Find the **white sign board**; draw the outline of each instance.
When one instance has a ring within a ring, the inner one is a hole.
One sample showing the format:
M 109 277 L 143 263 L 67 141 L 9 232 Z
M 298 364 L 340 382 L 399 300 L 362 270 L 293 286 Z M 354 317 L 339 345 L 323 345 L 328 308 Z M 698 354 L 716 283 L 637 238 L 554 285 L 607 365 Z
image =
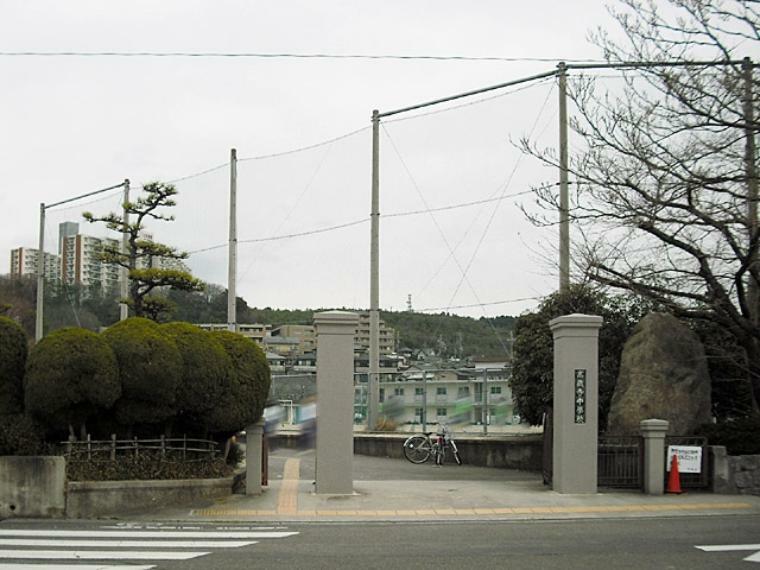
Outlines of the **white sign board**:
M 702 453 L 702 447 L 698 446 L 668 446 L 666 467 L 667 471 L 670 471 L 673 456 L 676 455 L 678 458 L 678 467 L 679 473 L 701 473 Z

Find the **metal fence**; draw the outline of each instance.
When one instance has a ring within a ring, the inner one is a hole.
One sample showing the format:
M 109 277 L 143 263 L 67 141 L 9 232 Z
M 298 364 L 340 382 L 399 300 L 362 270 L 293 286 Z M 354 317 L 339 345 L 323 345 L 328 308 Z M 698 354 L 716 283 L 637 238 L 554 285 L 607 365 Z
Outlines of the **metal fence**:
M 604 487 L 629 488 L 643 488 L 643 438 L 636 436 L 600 436 L 598 442 L 598 485 Z

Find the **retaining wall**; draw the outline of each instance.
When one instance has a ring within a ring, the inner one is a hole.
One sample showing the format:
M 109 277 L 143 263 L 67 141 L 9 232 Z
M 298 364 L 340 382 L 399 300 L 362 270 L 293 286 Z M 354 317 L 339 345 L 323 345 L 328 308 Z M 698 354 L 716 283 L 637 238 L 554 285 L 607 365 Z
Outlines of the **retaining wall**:
M 65 489 L 66 483 L 64 458 L 55 456 L 0 456 L 0 518 L 15 517 L 25 517 L 48 518 L 65 516 Z
M 542 470 L 542 435 L 530 435 L 456 436 L 455 440 L 464 464 L 500 468 L 538 471 Z M 403 458 L 403 442 L 412 434 L 380 433 L 354 433 L 354 454 L 384 457 Z
M 202 500 L 209 500 L 231 495 L 232 478 L 210 479 L 162 480 L 136 481 L 103 481 L 99 482 L 81 481 L 69 481 L 68 486 L 66 515 L 71 518 L 89 518 L 113 515 L 122 515 L 136 512 L 145 513 L 157 508 L 188 506 Z

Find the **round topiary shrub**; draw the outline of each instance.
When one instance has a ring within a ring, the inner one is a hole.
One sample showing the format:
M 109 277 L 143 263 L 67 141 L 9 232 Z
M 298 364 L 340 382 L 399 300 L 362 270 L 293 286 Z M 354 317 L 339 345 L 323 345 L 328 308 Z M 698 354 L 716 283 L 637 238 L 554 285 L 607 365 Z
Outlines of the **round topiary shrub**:
M 97 334 L 81 328 L 64 328 L 53 332 L 38 343 L 30 353 L 24 385 L 24 397 L 27 411 L 37 419 L 54 430 L 61 431 L 70 426 L 84 430 L 87 419 L 107 411 L 121 394 L 121 387 L 115 355 L 107 343 Z
M 182 370 L 182 358 L 174 341 L 160 329 L 159 325 L 149 319 L 134 317 L 115 324 L 102 333 L 102 337 L 112 348 L 116 356 L 122 387 L 122 394 L 113 407 L 117 421 L 131 432 L 131 428 L 143 424 L 159 424 L 173 417 L 176 413 L 176 397 Z
M 224 393 L 231 366 L 231 361 L 222 345 L 214 336 L 194 325 L 182 321 L 161 325 L 160 329 L 174 340 L 182 358 L 183 363 L 176 404 L 182 427 L 191 432 L 195 431 L 204 432 L 206 426 L 202 424 Z
M 44 428 L 29 416 L 24 414 L 0 415 L 0 455 L 37 455 L 45 452 L 44 437 Z
M 22 328 L 12 319 L 5 317 L 0 317 L 0 415 L 18 413 L 23 409 L 23 379 L 27 356 L 27 340 Z
M 207 424 L 211 432 L 218 434 L 232 434 L 255 422 L 261 417 L 269 392 L 271 380 L 270 370 L 264 352 L 255 342 L 238 334 L 226 331 L 214 331 L 209 334 L 220 342 L 231 361 L 231 367 L 224 391 L 218 403 L 207 417 Z

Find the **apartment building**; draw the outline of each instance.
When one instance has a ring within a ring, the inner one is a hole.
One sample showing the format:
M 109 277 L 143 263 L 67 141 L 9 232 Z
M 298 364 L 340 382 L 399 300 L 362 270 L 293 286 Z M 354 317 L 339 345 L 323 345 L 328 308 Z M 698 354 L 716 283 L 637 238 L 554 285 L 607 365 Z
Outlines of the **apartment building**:
M 38 272 L 37 267 L 39 256 L 39 250 L 30 248 L 19 247 L 15 249 L 11 250 L 10 261 L 10 275 L 15 278 L 28 275 L 32 276 L 36 276 Z M 60 279 L 60 259 L 58 255 L 45 253 L 43 274 L 45 279 L 52 281 Z
M 267 324 L 251 323 L 246 324 L 237 324 L 237 328 L 238 332 L 247 338 L 249 338 L 261 345 L 263 344 L 263 340 L 268 337 L 271 333 L 272 326 Z M 224 331 L 229 330 L 227 323 L 205 323 L 195 325 L 207 331 Z
M 370 325 L 369 312 L 365 313 L 360 313 L 358 327 L 355 334 L 354 349 L 356 353 L 368 352 L 370 343 Z M 382 356 L 396 352 L 397 339 L 396 330 L 386 325 L 387 324 L 380 318 L 379 329 L 379 351 Z
M 515 413 L 509 381 L 512 368 L 507 364 L 494 367 L 443 369 L 434 369 L 414 366 L 390 379 L 386 376 L 380 382 L 380 399 L 385 411 L 399 424 L 426 424 L 433 425 L 439 422 L 466 425 L 510 425 L 520 423 L 520 418 Z M 365 415 L 366 397 L 366 386 L 358 383 L 355 387 L 355 417 L 358 421 Z
M 272 329 L 271 335 L 274 337 L 286 337 L 298 340 L 299 343 L 298 348 L 298 354 L 304 354 L 312 352 L 316 349 L 316 335 L 314 325 L 290 324 L 285 324 Z
M 105 292 L 117 290 L 120 277 L 120 266 L 104 263 L 99 259 L 105 247 L 119 247 L 119 241 L 115 239 L 95 237 L 77 233 L 73 235 L 65 235 L 59 245 L 61 265 L 61 282 L 70 285 L 81 285 L 87 287 L 99 287 Z

